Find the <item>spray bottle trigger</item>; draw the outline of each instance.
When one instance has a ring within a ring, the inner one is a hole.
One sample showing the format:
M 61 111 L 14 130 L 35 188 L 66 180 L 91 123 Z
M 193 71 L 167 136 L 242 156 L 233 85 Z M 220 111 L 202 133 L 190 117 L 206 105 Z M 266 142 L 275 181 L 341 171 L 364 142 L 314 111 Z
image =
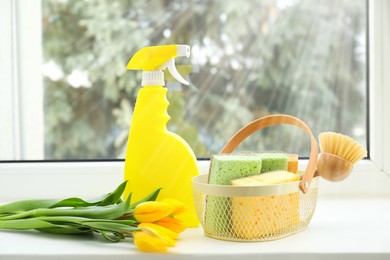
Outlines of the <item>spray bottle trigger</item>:
M 175 66 L 175 60 L 176 59 L 172 58 L 164 65 L 168 68 L 168 70 L 173 77 L 178 81 L 183 84 L 188 85 L 189 85 L 189 82 L 187 81 L 180 75 Z

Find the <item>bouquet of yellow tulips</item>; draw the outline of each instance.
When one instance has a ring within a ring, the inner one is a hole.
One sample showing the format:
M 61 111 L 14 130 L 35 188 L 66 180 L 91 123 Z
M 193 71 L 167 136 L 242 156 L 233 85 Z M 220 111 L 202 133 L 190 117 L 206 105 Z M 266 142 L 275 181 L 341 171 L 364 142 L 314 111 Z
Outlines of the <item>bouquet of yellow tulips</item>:
M 78 198 L 69 198 L 61 200 L 22 200 L 0 206 L 0 229 L 24 230 L 33 229 L 43 232 L 62 234 L 79 234 L 95 232 L 100 234 L 109 241 L 117 242 L 128 237 L 132 237 L 135 245 L 143 252 L 163 252 L 174 245 L 179 233 L 185 230 L 185 224 L 174 217 L 188 211 L 185 205 L 179 201 L 172 199 L 166 199 L 156 202 L 160 189 L 156 190 L 140 201 L 130 205 L 131 194 L 124 202 L 121 197 L 126 186 L 125 181 L 112 192 L 98 198 L 90 200 L 85 200 Z

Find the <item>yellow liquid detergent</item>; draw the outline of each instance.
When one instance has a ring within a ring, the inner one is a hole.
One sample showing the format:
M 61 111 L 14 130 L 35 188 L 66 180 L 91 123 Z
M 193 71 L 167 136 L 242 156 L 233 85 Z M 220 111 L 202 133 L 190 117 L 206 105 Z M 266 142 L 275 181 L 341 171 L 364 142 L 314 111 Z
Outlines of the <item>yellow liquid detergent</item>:
M 178 217 L 189 227 L 195 227 L 199 224 L 194 207 L 191 179 L 199 173 L 196 157 L 188 144 L 181 137 L 174 133 L 167 130 L 166 125 L 170 118 L 167 112 L 169 103 L 166 97 L 168 89 L 160 85 L 144 85 L 144 83 L 157 82 L 152 74 L 152 79 L 143 80 L 143 88 L 139 91 L 131 124 L 125 160 L 125 169 L 124 176 L 125 180 L 129 180 L 124 195 L 126 198 L 132 192 L 131 202 L 136 202 L 149 194 L 158 188 L 162 188 L 157 200 L 168 198 L 173 198 L 183 202 L 190 208 L 189 213 Z M 159 59 L 159 63 L 168 61 L 167 60 L 176 56 L 175 45 L 164 46 L 148 47 L 149 51 L 143 53 L 144 58 L 135 56 L 129 63 L 128 68 L 132 69 L 131 63 L 135 57 L 136 64 L 143 62 L 145 68 L 150 70 L 154 67 L 144 61 L 158 54 Z M 155 64 L 156 71 L 163 64 Z M 170 51 L 163 51 L 162 47 L 166 47 Z M 151 59 L 154 63 L 157 59 Z M 169 58 L 163 55 L 169 55 Z

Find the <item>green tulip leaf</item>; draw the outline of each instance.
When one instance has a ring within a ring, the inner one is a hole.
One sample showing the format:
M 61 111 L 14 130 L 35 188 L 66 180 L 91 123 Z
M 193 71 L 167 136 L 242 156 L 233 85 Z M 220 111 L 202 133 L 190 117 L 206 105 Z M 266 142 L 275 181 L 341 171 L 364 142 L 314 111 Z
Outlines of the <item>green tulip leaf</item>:
M 103 206 L 120 203 L 122 202 L 121 197 L 126 187 L 127 181 L 125 181 L 115 189 L 113 192 L 108 194 L 106 198 L 104 198 L 101 202 L 96 205 L 100 206 Z

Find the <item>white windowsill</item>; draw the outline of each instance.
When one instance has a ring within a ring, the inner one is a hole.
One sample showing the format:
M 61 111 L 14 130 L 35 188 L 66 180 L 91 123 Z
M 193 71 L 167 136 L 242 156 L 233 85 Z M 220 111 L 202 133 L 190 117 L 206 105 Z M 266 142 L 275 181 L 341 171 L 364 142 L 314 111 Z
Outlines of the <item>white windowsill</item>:
M 388 244 L 390 240 L 390 177 L 385 173 L 377 170 L 376 166 L 369 161 L 362 161 L 349 178 L 342 182 L 332 183 L 322 180 L 320 181 L 318 202 L 314 216 L 307 230 L 297 234 L 276 241 L 246 243 L 221 241 L 205 237 L 201 228 L 189 229 L 183 233 L 175 248 L 171 248 L 167 254 L 144 254 L 139 252 L 130 241 L 117 243 L 107 243 L 99 236 L 89 237 L 42 234 L 34 231 L 0 231 L 0 260 L 49 259 L 56 257 L 63 259 L 128 259 L 135 256 L 139 259 L 151 259 L 155 257 L 162 259 L 193 259 L 201 257 L 217 259 L 281 259 L 347 259 L 390 259 L 390 248 Z M 12 201 L 11 198 L 36 197 L 60 197 L 77 195 L 89 197 L 95 196 L 109 191 L 122 181 L 123 162 L 95 163 L 95 168 L 83 163 L 57 164 L 51 166 L 47 164 L 25 164 L 24 170 L 18 165 L 8 164 L 6 173 L 4 165 L 0 165 L 0 202 Z M 207 171 L 208 162 L 200 162 L 201 172 Z
M 205 237 L 201 228 L 189 229 L 182 234 L 175 247 L 169 249 L 169 253 L 163 254 L 150 254 L 140 253 L 134 246 L 130 240 L 117 243 L 111 243 L 104 241 L 98 234 L 93 237 L 71 236 L 61 236 L 34 232 L 0 231 L 0 260 L 20 260 L 27 259 L 31 260 L 52 259 L 52 258 L 93 260 L 104 259 L 144 259 L 199 259 L 203 257 L 207 259 L 267 259 L 342 259 L 347 260 L 372 259 L 390 259 L 390 249 L 389 245 L 390 237 L 390 198 L 377 199 L 366 198 L 354 199 L 329 199 L 319 198 L 313 218 L 307 230 L 297 234 L 278 240 L 266 242 L 227 242 Z

